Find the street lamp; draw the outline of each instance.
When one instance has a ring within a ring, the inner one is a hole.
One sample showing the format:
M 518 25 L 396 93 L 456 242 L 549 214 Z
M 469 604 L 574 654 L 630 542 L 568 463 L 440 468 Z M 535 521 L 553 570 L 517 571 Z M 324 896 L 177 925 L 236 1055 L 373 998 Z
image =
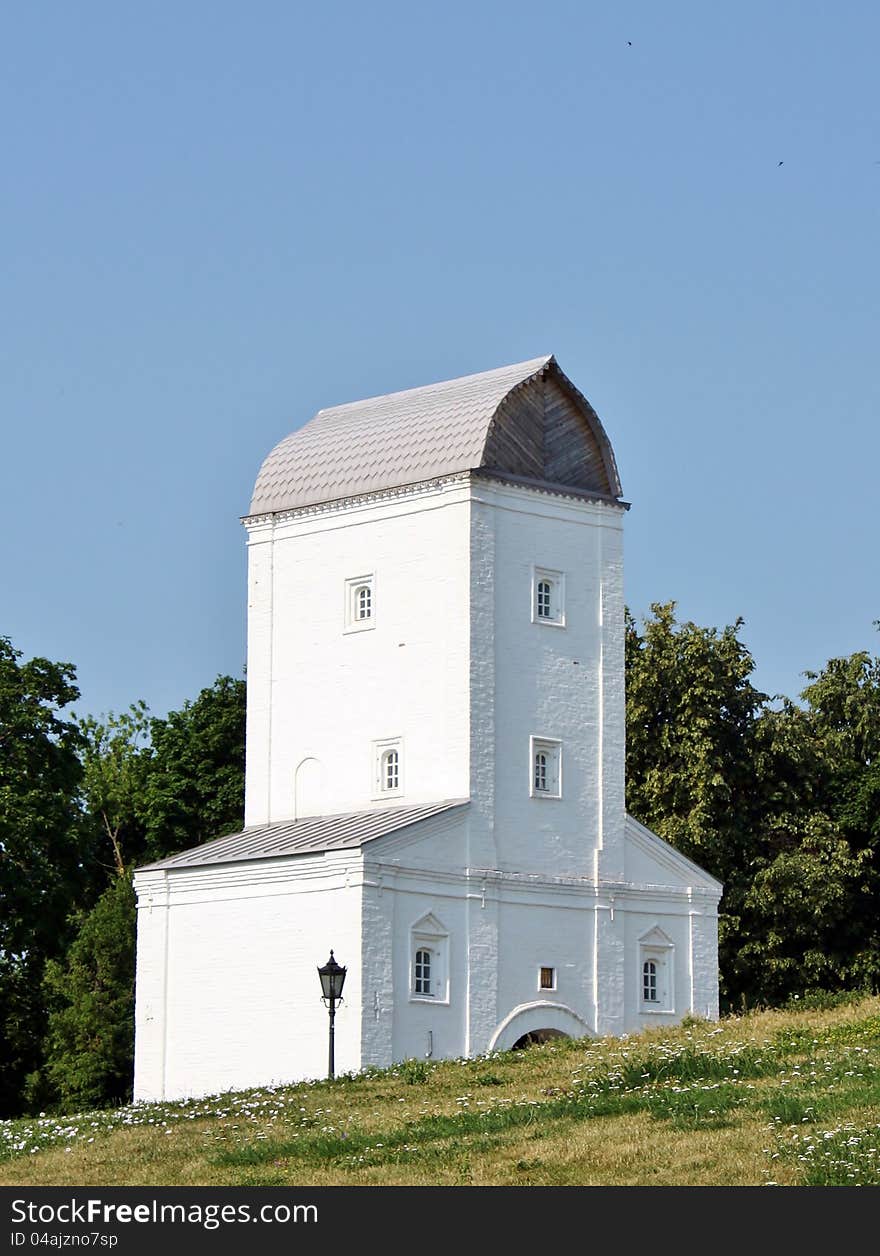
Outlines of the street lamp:
M 332 1079 L 335 1075 L 334 1046 L 334 1028 L 336 1003 L 342 1001 L 342 991 L 347 969 L 337 963 L 331 949 L 329 961 L 317 970 L 320 979 L 322 990 L 322 999 L 328 1007 L 329 1013 L 329 1065 L 328 1076 Z

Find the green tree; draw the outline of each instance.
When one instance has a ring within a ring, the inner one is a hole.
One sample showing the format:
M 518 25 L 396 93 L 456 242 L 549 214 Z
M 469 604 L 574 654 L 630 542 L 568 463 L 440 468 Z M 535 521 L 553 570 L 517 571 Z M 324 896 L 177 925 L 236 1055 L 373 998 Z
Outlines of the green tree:
M 675 603 L 654 604 L 641 632 L 630 615 L 626 615 L 627 808 L 635 816 L 725 883 L 736 877 L 752 850 L 756 816 L 761 805 L 755 791 L 755 763 L 758 747 L 759 719 L 769 699 L 752 685 L 753 657 L 739 638 L 742 619 L 720 631 L 675 621 Z
M 244 797 L 246 682 L 224 676 L 200 692 L 198 697 L 164 719 L 153 719 L 151 726 L 153 751 L 147 788 L 146 815 L 147 856 L 155 860 L 243 827 Z
M 801 695 L 807 706 L 815 736 L 821 745 L 825 768 L 823 779 L 826 806 L 834 815 L 854 849 L 871 851 L 876 860 L 880 855 L 880 658 L 863 651 L 845 657 L 831 659 L 820 673 L 806 672 L 810 682 Z
M 45 1027 L 45 1013 L 40 992 L 45 961 L 61 953 L 69 935 L 65 924 L 70 904 L 79 898 L 89 880 L 88 836 L 83 824 L 78 799 L 82 768 L 78 756 L 82 738 L 74 721 L 63 716 L 64 708 L 79 697 L 73 665 L 35 658 L 25 663 L 8 638 L 0 638 L 0 1062 L 0 1116 L 14 1115 L 22 1110 L 25 1079 L 39 1065 L 39 1049 Z
M 752 656 L 739 637 L 742 620 L 720 631 L 676 622 L 672 604 L 654 606 L 642 632 L 627 618 L 627 802 L 630 811 L 724 882 L 719 924 L 722 997 L 729 1003 L 778 1002 L 797 992 L 877 985 L 880 978 L 878 867 L 880 863 L 880 661 L 864 653 L 830 661 L 821 673 L 811 674 L 800 706 L 784 698 L 771 701 L 751 685 Z
M 740 930 L 744 943 L 732 961 L 743 989 L 758 989 L 771 1001 L 809 989 L 880 988 L 880 672 L 880 660 L 863 651 L 849 656 L 831 659 L 819 673 L 805 673 L 810 682 L 801 694 L 803 708 L 788 704 L 765 718 L 768 744 L 776 751 L 776 794 L 764 830 L 764 847 L 744 902 Z
M 654 604 L 640 631 L 630 614 L 626 615 L 627 810 L 725 884 L 718 925 L 722 999 L 730 1002 L 742 997 L 742 970 L 735 962 L 743 943 L 743 906 L 761 852 L 766 816 L 766 783 L 758 770 L 762 760 L 778 769 L 779 748 L 767 746 L 761 721 L 769 699 L 752 685 L 753 657 L 739 637 L 742 619 L 720 631 L 675 620 L 675 603 Z
M 82 789 L 86 810 L 100 826 L 101 835 L 108 843 L 114 869 L 119 876 L 124 874 L 126 865 L 140 858 L 144 852 L 144 817 L 147 805 L 147 789 L 151 765 L 151 752 L 149 748 L 150 722 L 146 703 L 139 701 L 120 714 L 110 713 L 100 721 L 89 715 L 78 722 L 82 736 Z
M 743 896 L 735 946 L 728 951 L 728 987 L 739 989 L 748 1001 L 778 1004 L 794 994 L 858 988 L 871 983 L 872 974 L 876 976 L 876 952 L 867 938 L 865 926 L 870 917 L 870 869 L 864 852 L 855 852 L 828 818 L 818 814 L 807 819 L 800 834 L 793 834 L 789 847 L 757 861 L 752 880 Z
M 49 1010 L 46 1043 L 45 1075 L 60 1109 L 70 1111 L 131 1099 L 134 1034 L 135 901 L 130 877 L 124 875 L 115 877 L 90 911 L 77 916 L 78 932 L 63 961 L 48 961 L 43 988 Z
M 130 1095 L 133 1063 L 135 940 L 135 906 L 131 880 L 132 864 L 162 857 L 242 826 L 244 793 L 245 684 L 228 677 L 222 677 L 168 718 L 149 720 L 144 702 L 135 703 L 125 714 L 81 720 L 82 792 L 110 883 L 91 911 L 82 911 L 72 920 L 77 933 L 64 959 L 48 965 L 42 991 L 50 1010 L 43 1071 L 31 1079 L 33 1094 L 63 1110 L 123 1101 Z

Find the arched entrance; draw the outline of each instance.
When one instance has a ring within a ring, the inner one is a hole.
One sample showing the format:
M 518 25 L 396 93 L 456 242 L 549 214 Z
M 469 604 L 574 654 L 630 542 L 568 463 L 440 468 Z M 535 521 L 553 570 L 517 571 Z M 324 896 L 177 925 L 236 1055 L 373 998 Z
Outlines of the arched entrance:
M 550 1041 L 570 1037 L 559 1029 L 544 1028 L 525 1033 L 514 1043 L 512 1049 L 517 1050 L 536 1045 L 541 1045 Z
M 591 1030 L 586 1021 L 567 1005 L 549 1000 L 538 1000 L 515 1007 L 500 1023 L 490 1038 L 488 1050 L 505 1051 L 560 1037 L 580 1038 L 591 1035 Z

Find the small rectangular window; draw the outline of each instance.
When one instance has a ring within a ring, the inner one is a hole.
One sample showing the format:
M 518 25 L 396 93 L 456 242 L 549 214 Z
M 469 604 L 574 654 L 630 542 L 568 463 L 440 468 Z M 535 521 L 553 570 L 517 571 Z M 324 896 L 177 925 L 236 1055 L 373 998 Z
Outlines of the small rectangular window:
M 555 983 L 555 970 L 551 967 L 540 967 L 539 988 L 543 990 L 553 990 L 556 988 Z
M 344 632 L 360 631 L 375 628 L 375 582 L 372 573 L 347 579 L 345 586 Z
M 562 780 L 561 742 L 554 739 L 534 737 L 530 737 L 530 793 L 533 797 L 550 798 L 561 798 Z
M 444 925 L 433 913 L 428 912 L 413 925 L 410 933 L 409 976 L 409 999 L 417 1001 L 431 1001 L 436 1004 L 449 1004 L 449 935 Z
M 532 567 L 532 622 L 559 627 L 565 627 L 565 576 L 561 571 L 537 567 Z
M 403 744 L 401 738 L 392 738 L 373 742 L 373 797 L 379 799 L 388 796 L 400 796 L 403 792 Z
M 426 949 L 418 949 L 415 954 L 414 971 L 414 994 L 429 997 L 433 994 L 431 983 L 431 952 Z
M 673 958 L 674 954 L 673 943 L 656 927 L 641 939 L 638 960 L 638 988 L 642 1013 L 672 1013 L 674 1004 Z
M 643 998 L 646 1002 L 654 1003 L 658 1002 L 657 979 L 657 965 L 655 960 L 646 960 L 643 965 Z
M 396 791 L 399 787 L 399 752 L 396 748 L 384 751 L 382 758 L 382 789 L 388 791 Z
M 551 596 L 552 586 L 550 581 L 546 580 L 540 580 L 537 585 L 537 615 L 539 619 L 549 619 L 551 616 Z

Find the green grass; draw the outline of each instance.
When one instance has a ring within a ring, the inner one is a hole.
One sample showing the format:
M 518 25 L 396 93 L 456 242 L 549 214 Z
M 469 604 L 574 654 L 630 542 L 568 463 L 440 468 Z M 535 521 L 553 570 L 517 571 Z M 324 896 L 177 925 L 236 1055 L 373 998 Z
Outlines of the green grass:
M 69 1116 L 0 1122 L 0 1182 L 9 1185 L 84 1185 L 565 1184 L 721 1184 L 830 1185 L 878 1184 L 880 1158 L 880 998 L 830 1006 L 789 1008 L 728 1018 L 716 1024 L 701 1021 L 620 1039 L 557 1041 L 539 1047 L 467 1061 L 406 1060 L 393 1068 L 289 1087 L 266 1088 L 174 1104 L 139 1105 Z

